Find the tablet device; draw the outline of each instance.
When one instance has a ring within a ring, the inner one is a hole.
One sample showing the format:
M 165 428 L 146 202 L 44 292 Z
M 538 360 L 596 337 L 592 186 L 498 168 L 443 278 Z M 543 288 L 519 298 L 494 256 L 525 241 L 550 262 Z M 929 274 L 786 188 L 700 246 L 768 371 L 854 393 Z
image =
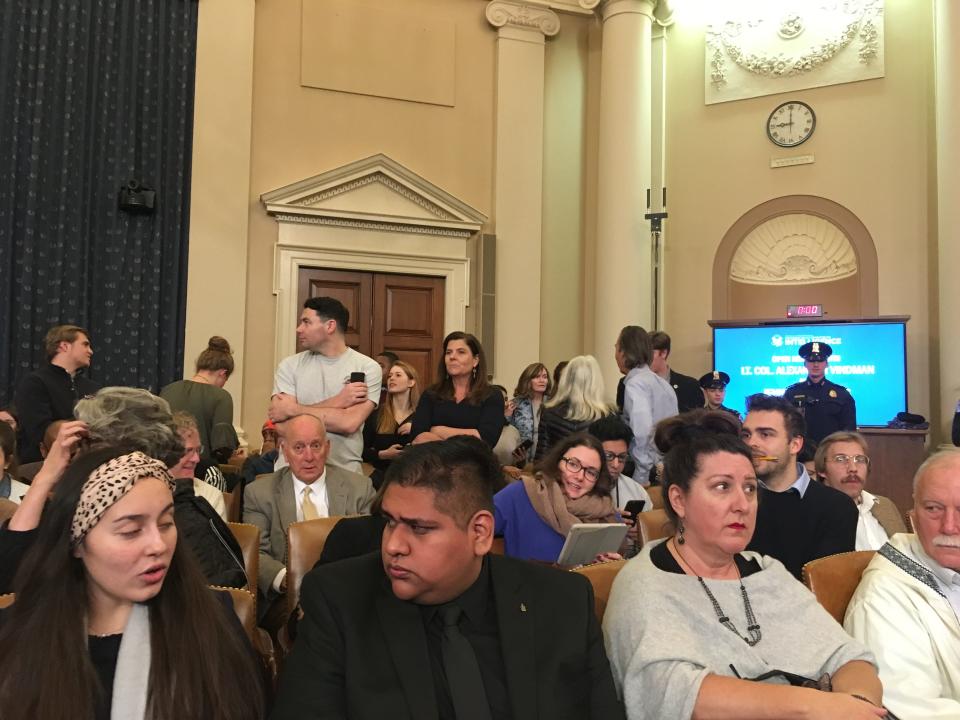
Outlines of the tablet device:
M 610 523 L 590 524 L 578 523 L 571 527 L 557 561 L 557 565 L 577 565 L 591 563 L 598 554 L 604 552 L 617 552 L 626 536 L 628 526 L 621 523 Z

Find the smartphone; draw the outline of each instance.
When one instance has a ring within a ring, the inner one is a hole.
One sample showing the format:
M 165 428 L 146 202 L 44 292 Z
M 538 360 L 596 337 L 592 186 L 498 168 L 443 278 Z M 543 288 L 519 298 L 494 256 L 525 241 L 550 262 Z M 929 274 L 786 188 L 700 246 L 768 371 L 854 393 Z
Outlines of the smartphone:
M 363 372 L 357 371 L 350 374 L 350 383 L 365 382 L 365 373 Z
M 632 500 L 627 502 L 624 508 L 626 512 L 630 513 L 634 524 L 636 521 L 636 516 L 643 511 L 646 505 L 646 500 Z
M 533 439 L 527 439 L 518 444 L 517 448 L 516 448 L 515 452 L 521 452 L 526 453 L 533 444 Z

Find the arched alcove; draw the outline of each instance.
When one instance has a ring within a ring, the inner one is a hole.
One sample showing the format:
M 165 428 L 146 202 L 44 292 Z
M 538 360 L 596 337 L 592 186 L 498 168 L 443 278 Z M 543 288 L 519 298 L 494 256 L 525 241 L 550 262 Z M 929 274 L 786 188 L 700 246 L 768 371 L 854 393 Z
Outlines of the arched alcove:
M 746 212 L 726 232 L 716 252 L 713 271 L 713 318 L 719 320 L 748 319 L 783 316 L 786 305 L 821 303 L 829 317 L 876 316 L 879 310 L 877 254 L 872 238 L 863 223 L 848 209 L 826 198 L 804 195 L 794 195 L 769 200 Z

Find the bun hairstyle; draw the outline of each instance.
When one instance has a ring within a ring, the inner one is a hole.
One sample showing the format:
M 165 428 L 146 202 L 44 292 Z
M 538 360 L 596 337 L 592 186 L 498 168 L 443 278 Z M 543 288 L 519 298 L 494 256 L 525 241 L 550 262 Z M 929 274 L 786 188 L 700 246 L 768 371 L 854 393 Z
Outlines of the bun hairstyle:
M 664 454 L 663 493 L 665 498 L 669 498 L 669 488 L 675 484 L 685 492 L 689 492 L 691 481 L 699 471 L 701 457 L 719 452 L 743 455 L 752 464 L 753 458 L 750 450 L 740 438 L 741 425 L 731 413 L 719 410 L 711 411 L 698 409 L 663 420 L 656 427 L 654 441 L 658 449 Z M 664 503 L 664 508 L 671 520 L 677 522 L 678 518 L 669 500 Z
M 196 363 L 196 371 L 204 370 L 211 371 L 225 370 L 228 377 L 234 372 L 234 362 L 231 349 L 229 343 L 225 338 L 218 336 L 213 336 L 209 339 L 207 348 L 198 356 Z

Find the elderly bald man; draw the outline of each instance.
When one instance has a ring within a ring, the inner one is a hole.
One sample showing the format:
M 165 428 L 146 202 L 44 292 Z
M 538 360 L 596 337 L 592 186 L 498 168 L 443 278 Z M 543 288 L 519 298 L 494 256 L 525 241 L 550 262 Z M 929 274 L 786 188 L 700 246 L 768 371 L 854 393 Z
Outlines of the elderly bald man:
M 886 706 L 900 717 L 912 720 L 960 719 L 960 549 L 960 451 L 949 450 L 932 455 L 918 470 L 914 479 L 915 534 L 897 533 L 880 549 L 863 574 L 861 582 L 848 607 L 844 625 L 849 633 L 869 646 L 876 655 Z

